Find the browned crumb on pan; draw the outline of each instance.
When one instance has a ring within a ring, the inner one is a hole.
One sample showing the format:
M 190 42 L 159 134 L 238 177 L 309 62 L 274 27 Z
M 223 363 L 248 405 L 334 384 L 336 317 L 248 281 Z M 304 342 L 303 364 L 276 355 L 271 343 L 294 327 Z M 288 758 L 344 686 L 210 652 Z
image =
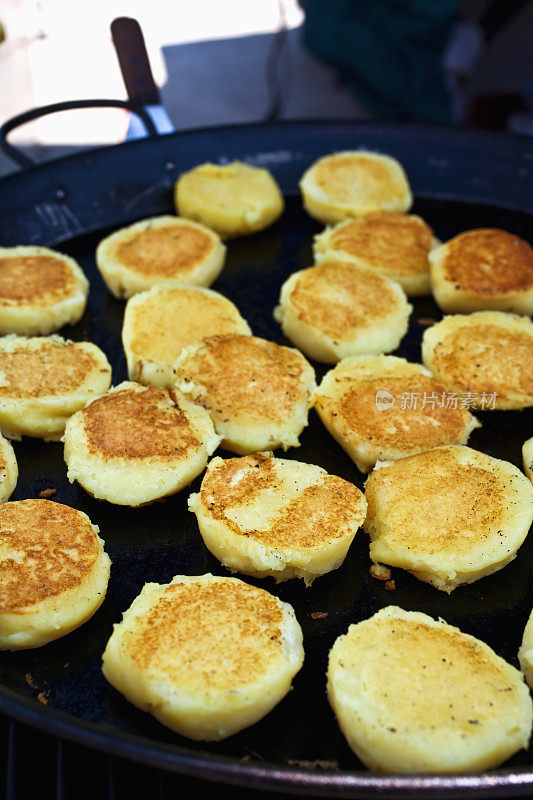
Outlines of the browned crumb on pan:
M 49 488 L 42 490 L 39 494 L 39 498 L 43 499 L 47 499 L 55 494 L 57 490 L 53 488 Z
M 45 692 L 41 691 L 37 696 L 37 699 L 41 704 L 46 705 L 48 704 L 48 698 L 50 694 L 49 690 Z
M 383 565 L 379 564 L 372 564 L 369 571 L 372 577 L 382 581 L 390 581 L 391 577 L 391 570 L 387 567 Z
M 437 320 L 433 318 L 427 317 L 421 317 L 416 320 L 419 325 L 424 326 L 428 326 L 428 327 L 433 325 L 436 324 Z
M 315 612 L 311 612 L 310 617 L 314 620 L 318 620 L 322 619 L 327 618 L 329 612 L 325 612 L 317 611 Z
M 395 581 L 394 580 L 390 580 L 385 583 L 385 588 L 390 591 L 394 591 L 396 587 L 395 585 Z
M 25 678 L 25 680 L 28 686 L 33 689 L 39 689 L 33 680 L 32 676 L 30 673 L 26 673 Z

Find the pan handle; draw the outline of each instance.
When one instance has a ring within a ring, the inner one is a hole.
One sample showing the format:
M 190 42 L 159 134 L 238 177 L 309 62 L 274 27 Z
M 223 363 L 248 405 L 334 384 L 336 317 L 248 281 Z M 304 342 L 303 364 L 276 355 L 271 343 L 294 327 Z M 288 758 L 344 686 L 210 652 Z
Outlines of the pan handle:
M 143 105 L 159 105 L 161 101 L 158 88 L 154 80 L 141 27 L 136 19 L 125 17 L 118 17 L 113 20 L 110 27 L 113 42 L 117 55 L 120 69 L 125 85 L 129 100 Z
M 61 102 L 43 106 L 22 113 L 6 121 L 0 128 L 0 149 L 12 160 L 24 168 L 33 166 L 36 162 L 7 141 L 7 135 L 14 129 L 31 121 L 56 112 L 78 109 L 113 107 L 126 109 L 137 115 L 141 120 L 149 137 L 154 137 L 158 135 L 154 124 L 148 113 L 138 104 L 128 101 L 108 99 L 87 99 Z

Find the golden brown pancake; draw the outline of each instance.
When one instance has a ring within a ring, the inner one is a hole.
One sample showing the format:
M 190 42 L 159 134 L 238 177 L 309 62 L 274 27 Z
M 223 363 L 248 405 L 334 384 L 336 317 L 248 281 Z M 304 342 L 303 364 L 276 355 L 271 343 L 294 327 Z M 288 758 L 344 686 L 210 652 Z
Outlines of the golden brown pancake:
M 371 537 L 370 556 L 374 562 L 404 568 L 419 578 L 448 593 L 463 584 L 472 582 L 501 569 L 513 559 L 528 533 L 533 519 L 533 486 L 514 465 L 463 446 L 453 445 L 430 450 L 376 467 L 367 480 L 365 490 L 368 507 L 365 529 Z
M 30 500 L 5 503 L 0 508 L 0 649 L 16 649 L 40 646 L 69 632 L 83 623 L 96 611 L 104 599 L 109 573 L 110 561 L 97 534 L 98 530 L 82 512 L 48 500 Z
M 515 409 L 533 406 L 533 322 L 528 318 L 496 311 L 487 311 L 464 315 L 451 315 L 424 331 L 422 346 L 423 362 L 450 391 L 468 394 L 472 407 L 487 409 Z
M 328 671 L 328 698 L 350 746 L 365 765 L 373 770 L 391 773 L 455 773 L 481 771 L 498 765 L 522 748 L 527 749 L 532 728 L 532 702 L 521 674 L 484 643 L 441 620 L 437 621 L 424 614 L 389 606 L 368 619 L 350 627 L 347 634 L 339 637 L 330 652 Z
M 225 260 L 225 249 L 216 233 L 193 221 L 168 215 L 146 219 L 115 232 L 100 242 L 96 253 L 97 265 L 110 291 L 117 297 L 130 297 L 155 285 L 179 282 L 185 284 L 204 286 L 210 285 L 220 273 Z
M 68 468 L 67 476 L 72 483 L 75 479 L 92 495 L 116 504 L 136 506 L 145 504 L 178 491 L 186 485 L 204 469 L 209 455 L 216 449 L 220 439 L 215 433 L 209 416 L 203 409 L 193 405 L 177 394 L 155 387 L 144 387 L 135 383 L 124 382 L 88 405 L 69 420 L 65 433 L 65 458 Z
M 47 248 L 34 246 L 21 246 L 10 248 L 0 248 L 0 334 L 47 334 L 57 330 L 67 324 L 73 324 L 81 318 L 86 306 L 89 284 L 84 274 L 74 259 Z
M 202 482 L 200 493 L 189 497 L 189 509 L 196 514 L 203 539 L 209 550 L 229 569 L 260 577 L 272 576 L 279 582 L 295 577 L 302 577 L 308 586 L 316 577 L 340 566 L 357 531 L 365 517 L 366 505 L 363 495 L 355 486 L 317 466 L 273 457 L 272 453 L 260 453 L 248 456 L 228 459 L 214 458 L 209 464 Z
M 232 302 L 218 293 L 205 288 L 167 285 L 155 287 L 147 292 L 139 293 L 129 300 L 126 306 L 122 337 L 127 360 L 129 377 L 144 384 L 172 388 L 174 381 L 172 366 L 182 349 L 207 336 L 231 333 L 251 334 L 251 330 Z
M 280 701 L 290 688 L 291 680 L 303 663 L 302 634 L 292 607 L 261 589 L 250 586 L 234 578 L 220 578 L 208 574 L 197 577 L 176 576 L 168 585 L 147 584 L 114 630 L 103 656 L 103 671 L 106 678 L 136 706 L 151 713 L 160 721 L 182 735 L 198 740 L 220 740 L 258 721 Z
M 473 428 L 480 426 L 476 419 L 456 401 L 452 403 L 447 396 L 445 386 L 437 381 L 421 366 L 393 356 L 362 356 L 345 359 L 326 375 L 315 393 L 315 407 L 323 423 L 334 438 L 347 452 L 362 472 L 367 472 L 379 461 L 399 458 L 445 444 L 456 443 L 465 444 Z
M 279 305 L 274 312 L 274 317 L 281 325 L 286 336 L 310 358 L 327 363 L 335 363 L 345 357 L 367 353 L 378 354 L 396 349 L 407 330 L 409 314 L 412 309 L 401 287 L 395 282 L 366 268 L 343 261 L 325 261 L 319 265 L 293 273 L 282 286 Z
M 407 211 L 412 203 L 412 196 L 406 176 L 399 162 L 386 155 L 362 151 L 349 151 L 327 155 L 314 162 L 303 175 L 300 184 L 304 205 L 309 214 L 325 223 L 332 223 L 378 211 Z
M 315 387 L 313 368 L 298 351 L 252 336 L 230 334 L 209 337 L 183 351 L 174 367 L 177 388 L 208 411 L 217 432 L 223 437 L 222 446 L 238 454 L 245 454 L 281 446 L 285 449 L 298 445 L 298 437 L 307 423 L 308 408 L 311 404 L 311 393 Z
M 47 305 L 50 301 L 54 302 L 69 296 L 75 286 L 75 278 L 71 271 L 62 259 L 47 255 L 27 255 L 5 256 L 0 249 L 0 296 L 2 305 L 22 306 L 31 303 L 37 305 Z
M 90 400 L 108 389 L 111 379 L 111 368 L 104 354 L 96 345 L 86 342 L 71 342 L 58 336 L 28 338 L 13 336 L 8 336 L 0 339 L 0 427 L 5 435 L 11 438 L 19 438 L 23 435 L 41 437 L 47 440 L 57 440 L 63 434 L 67 418 Z
M 490 309 L 527 314 L 533 314 L 533 248 L 520 237 L 499 229 L 477 229 L 460 234 L 432 252 L 430 260 L 434 296 L 439 306 L 446 312 L 468 312 Z
M 438 242 L 434 237 L 432 229 L 418 216 L 389 211 L 371 213 L 357 219 L 341 222 L 332 228 L 326 228 L 324 232 L 315 237 L 314 250 L 316 261 L 321 261 L 342 258 L 374 271 L 398 282 L 409 296 L 430 294 L 430 281 L 428 255 Z
M 263 230 L 279 218 L 284 208 L 284 199 L 278 186 L 270 171 L 237 161 L 224 165 L 204 163 L 180 175 L 175 187 L 174 197 L 177 213 L 183 216 L 203 223 L 225 238 L 240 236 Z

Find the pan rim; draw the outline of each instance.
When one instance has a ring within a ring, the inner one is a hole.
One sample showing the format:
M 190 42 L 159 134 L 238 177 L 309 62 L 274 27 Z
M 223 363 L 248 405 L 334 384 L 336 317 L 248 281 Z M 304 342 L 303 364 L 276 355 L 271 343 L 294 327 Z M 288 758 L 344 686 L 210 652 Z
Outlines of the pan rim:
M 484 773 L 441 774 L 419 775 L 375 774 L 365 770 L 340 770 L 320 772 L 309 768 L 286 766 L 273 762 L 243 762 L 235 757 L 197 752 L 184 747 L 159 742 L 134 734 L 113 730 L 55 709 L 42 707 L 38 702 L 21 696 L 16 692 L 0 685 L 0 713 L 39 730 L 116 757 L 123 758 L 154 768 L 208 780 L 254 789 L 272 789 L 297 794 L 361 798 L 380 797 L 408 797 L 415 793 L 418 797 L 437 798 L 525 796 L 530 793 L 533 785 L 533 767 L 524 766 L 511 771 L 499 769 Z M 208 764 L 208 775 L 204 769 Z

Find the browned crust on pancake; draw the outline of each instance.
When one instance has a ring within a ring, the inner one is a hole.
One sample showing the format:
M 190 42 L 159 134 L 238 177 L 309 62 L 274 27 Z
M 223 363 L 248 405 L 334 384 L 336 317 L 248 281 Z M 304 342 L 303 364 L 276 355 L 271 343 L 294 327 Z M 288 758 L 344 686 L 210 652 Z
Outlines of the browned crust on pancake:
M 298 352 L 265 340 L 241 334 L 230 334 L 204 338 L 201 348 L 176 369 L 178 384 L 182 381 L 194 382 L 194 399 L 213 414 L 219 415 L 222 422 L 245 413 L 248 418 L 261 422 L 284 420 L 293 413 L 295 404 L 302 398 L 301 379 L 307 363 Z
M 379 514 L 381 522 L 379 537 L 390 547 L 407 546 L 414 555 L 418 550 L 433 555 L 442 552 L 445 556 L 466 553 L 494 534 L 504 521 L 506 509 L 502 501 L 503 482 L 486 466 L 460 463 L 454 448 L 429 451 L 397 461 L 383 469 L 377 469 L 368 478 L 365 489 L 368 506 L 367 525 Z M 388 517 L 389 511 L 392 515 L 393 528 Z
M 148 227 L 142 231 L 129 234 L 126 241 L 121 238 L 115 247 L 115 257 L 128 269 L 146 276 L 160 276 L 165 278 L 182 277 L 199 264 L 213 249 L 213 242 L 207 233 L 192 225 L 175 225 Z
M 11 350 L 0 350 L 0 373 L 2 377 L 0 384 L 0 397 L 20 397 L 26 399 L 61 395 L 78 389 L 98 364 L 94 355 L 73 342 L 63 343 L 43 340 L 37 349 L 21 345 Z
M 60 258 L 42 254 L 38 255 L 0 256 L 0 305 L 13 307 L 14 306 L 41 305 L 57 302 L 71 295 L 76 285 L 76 281 L 71 269 Z
M 89 451 L 104 458 L 141 459 L 160 459 L 165 460 L 182 458 L 192 449 L 200 446 L 200 442 L 194 433 L 184 412 L 177 406 L 168 402 L 169 395 L 164 389 L 151 387 L 139 391 L 128 389 L 111 392 L 92 402 L 81 412 Z
M 444 339 L 435 346 L 432 357 L 433 371 L 458 391 L 473 391 L 478 393 L 497 394 L 500 399 L 512 398 L 517 394 L 533 397 L 533 337 L 524 332 L 505 328 L 496 324 L 481 323 L 464 325 L 445 335 Z
M 481 229 L 464 232 L 447 243 L 447 251 L 443 261 L 444 276 L 458 288 L 488 297 L 499 297 L 508 293 L 526 291 L 533 288 L 533 248 L 525 241 L 519 237 L 499 229 Z
M 445 387 L 431 378 L 423 375 L 416 375 L 396 377 L 384 375 L 352 381 L 349 377 L 340 379 L 344 384 L 342 396 L 337 400 L 321 397 L 317 397 L 317 405 L 323 406 L 346 425 L 349 431 L 354 431 L 358 436 L 371 442 L 375 447 L 393 451 L 400 450 L 408 452 L 461 441 L 470 414 L 464 409 L 439 407 L 442 396 L 446 391 Z M 376 407 L 376 392 L 385 389 L 396 397 L 395 407 L 380 412 Z M 409 407 L 409 402 L 401 409 L 401 398 L 404 394 L 416 396 L 418 392 L 417 407 Z M 430 402 L 423 408 L 424 392 L 427 399 L 434 392 L 436 396 L 435 409 Z M 397 426 L 395 431 L 389 430 L 393 425 Z
M 24 609 L 69 590 L 77 588 L 93 570 L 99 551 L 97 537 L 89 521 L 79 515 L 76 510 L 49 500 L 27 500 L 7 503 L 0 506 L 0 612 L 24 613 Z
M 184 684 L 189 689 L 198 691 L 223 690 L 254 683 L 271 669 L 282 656 L 282 610 L 275 598 L 265 591 L 240 582 L 226 580 L 173 584 L 167 587 L 154 606 L 136 620 L 136 628 L 123 640 L 126 652 L 139 669 L 160 672 L 169 680 Z
M 270 456 L 263 453 L 257 453 L 252 455 L 226 459 L 214 469 L 207 473 L 203 480 L 200 493 L 202 501 L 207 507 L 214 518 L 221 519 L 225 518 L 224 507 L 245 504 L 270 486 L 275 476 L 275 462 Z M 247 470 L 239 481 L 232 483 L 233 478 L 243 470 Z
M 347 339 L 356 331 L 378 324 L 378 321 L 397 311 L 400 301 L 383 277 L 370 271 L 345 262 L 331 261 L 309 268 L 301 273 L 290 295 L 290 302 L 301 321 L 317 328 L 332 339 Z
M 273 459 L 259 453 L 243 458 L 227 459 L 204 477 L 200 493 L 202 502 L 214 519 L 221 521 L 236 534 L 247 536 L 251 535 L 253 539 L 264 544 L 288 547 L 315 548 L 334 539 L 343 538 L 354 520 L 354 510 L 361 504 L 362 494 L 355 486 L 337 476 L 325 475 L 321 483 L 306 488 L 283 508 L 278 519 L 266 530 L 245 531 L 226 515 L 225 510 L 238 505 L 250 506 L 254 498 L 273 483 L 275 476 Z M 232 485 L 232 477 L 248 467 L 243 477 L 236 483 Z
M 348 204 L 358 199 L 359 192 L 364 197 L 365 203 L 376 202 L 382 203 L 404 193 L 406 188 L 400 177 L 388 163 L 372 158 L 367 155 L 350 154 L 346 155 L 338 154 L 321 160 L 314 165 L 314 181 L 331 201 Z
M 332 232 L 330 240 L 333 247 L 350 255 L 361 259 L 370 266 L 388 274 L 403 275 L 423 274 L 429 271 L 428 256 L 433 240 L 433 231 L 421 218 L 396 212 L 375 212 L 344 224 L 339 229 Z

